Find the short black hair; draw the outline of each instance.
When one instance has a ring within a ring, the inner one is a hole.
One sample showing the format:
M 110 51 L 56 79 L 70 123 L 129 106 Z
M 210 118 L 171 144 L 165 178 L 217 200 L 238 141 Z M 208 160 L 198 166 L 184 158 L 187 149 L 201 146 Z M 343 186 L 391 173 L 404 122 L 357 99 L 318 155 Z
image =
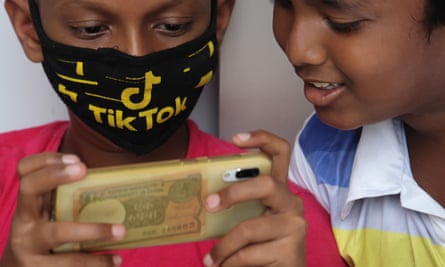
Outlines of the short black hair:
M 445 26 L 445 0 L 427 0 L 426 2 L 425 13 L 424 22 L 428 36 L 429 37 L 436 28 L 443 26 Z

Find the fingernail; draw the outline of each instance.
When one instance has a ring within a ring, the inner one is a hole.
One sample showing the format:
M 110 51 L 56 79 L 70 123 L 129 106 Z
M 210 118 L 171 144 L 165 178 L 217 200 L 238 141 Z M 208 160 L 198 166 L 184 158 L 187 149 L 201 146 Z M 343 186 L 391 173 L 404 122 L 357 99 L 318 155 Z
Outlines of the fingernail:
M 69 165 L 65 167 L 65 172 L 71 176 L 76 176 L 80 174 L 82 170 L 81 166 L 77 164 L 72 164 L 74 165 Z
M 220 204 L 220 200 L 221 202 L 220 196 L 217 194 L 211 194 L 213 195 L 209 195 L 206 200 L 206 204 L 208 208 L 212 209 L 217 208 Z
M 75 155 L 69 154 L 65 155 L 63 155 L 62 158 L 62 162 L 66 164 L 73 164 L 79 162 L 79 158 Z
M 205 256 L 203 260 L 204 265 L 208 267 L 213 265 L 213 260 L 210 254 L 209 254 L 205 255 Z
M 112 258 L 113 264 L 116 266 L 120 266 L 122 262 L 122 259 L 120 255 L 113 255 Z
M 124 226 L 122 225 L 113 225 L 111 229 L 113 237 L 120 239 L 124 238 L 126 233 L 126 230 Z
M 242 142 L 249 140 L 251 138 L 251 134 L 249 133 L 240 133 L 235 136 L 235 137 L 241 141 L 244 141 Z

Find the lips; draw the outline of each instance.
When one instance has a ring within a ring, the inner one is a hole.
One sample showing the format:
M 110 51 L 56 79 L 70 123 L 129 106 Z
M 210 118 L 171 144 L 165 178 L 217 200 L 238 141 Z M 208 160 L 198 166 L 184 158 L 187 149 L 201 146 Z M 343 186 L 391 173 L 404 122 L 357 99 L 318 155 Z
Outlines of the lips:
M 305 81 L 304 86 L 304 91 L 305 95 L 309 102 L 311 102 L 314 106 L 325 107 L 332 104 L 339 96 L 341 92 L 345 90 L 345 85 L 341 83 L 319 82 L 313 82 Z

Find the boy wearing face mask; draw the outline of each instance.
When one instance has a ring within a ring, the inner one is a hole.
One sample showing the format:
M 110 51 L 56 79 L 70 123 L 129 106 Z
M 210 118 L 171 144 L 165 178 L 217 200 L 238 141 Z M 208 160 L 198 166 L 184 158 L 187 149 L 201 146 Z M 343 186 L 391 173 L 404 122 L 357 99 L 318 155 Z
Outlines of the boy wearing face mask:
M 70 120 L 0 135 L 1 186 L 0 202 L 2 203 L 0 235 L 1 266 L 212 266 L 305 266 L 306 228 L 300 199 L 291 195 L 286 186 L 288 155 L 288 146 L 284 141 L 262 132 L 237 135 L 233 141 L 242 147 L 260 147 L 274 158 L 273 177 L 267 176 L 234 185 L 207 198 L 206 208 L 212 212 L 223 210 L 238 202 L 257 199 L 269 208 L 264 216 L 244 222 L 219 240 L 117 251 L 101 254 L 78 253 L 50 254 L 52 249 L 65 243 L 104 240 L 121 240 L 127 232 L 123 225 L 83 224 L 50 221 L 47 211 L 48 197 L 51 191 L 60 185 L 77 181 L 84 178 L 87 168 L 182 158 L 190 158 L 238 153 L 243 150 L 200 131 L 195 123 L 187 119 L 203 88 L 216 72 L 219 45 L 234 4 L 234 0 L 133 1 L 105 0 L 6 0 L 5 6 L 27 57 L 34 62 L 41 62 L 52 87 L 68 108 Z M 342 264 L 333 241 L 326 218 L 309 194 L 299 190 L 308 210 L 305 215 L 309 223 L 314 222 L 308 233 L 307 258 L 309 266 L 333 266 Z M 314 248 L 318 237 L 325 243 L 322 251 Z

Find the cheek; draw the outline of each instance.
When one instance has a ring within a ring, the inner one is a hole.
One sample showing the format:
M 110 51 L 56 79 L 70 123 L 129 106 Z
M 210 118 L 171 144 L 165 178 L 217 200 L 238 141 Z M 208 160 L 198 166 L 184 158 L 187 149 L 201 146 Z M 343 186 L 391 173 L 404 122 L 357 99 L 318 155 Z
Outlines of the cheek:
M 344 106 L 345 110 L 351 111 L 349 117 L 355 118 L 354 121 L 361 123 L 371 123 L 381 120 L 402 115 L 415 109 L 424 101 L 422 96 L 419 95 L 421 86 L 419 86 L 420 80 L 418 72 L 413 73 L 414 64 L 408 62 L 402 53 L 386 53 L 383 51 L 372 50 L 375 52 L 362 57 L 358 57 L 350 58 L 355 54 L 349 55 L 350 60 L 348 64 L 342 67 L 350 82 L 350 86 L 345 98 Z
M 372 38 L 364 38 L 348 45 L 343 42 L 343 46 L 339 46 L 334 48 L 338 51 L 334 60 L 338 68 L 346 77 L 354 87 L 365 88 L 378 84 L 382 85 L 382 90 L 389 87 L 395 90 L 394 86 L 398 87 L 402 86 L 409 77 L 410 70 L 413 66 L 412 62 L 416 56 L 416 49 L 410 44 L 405 41 L 397 40 L 392 40 L 388 38 L 370 37 Z
M 341 46 L 341 41 L 334 49 L 341 52 L 338 57 L 338 66 L 353 83 L 354 87 L 377 88 L 376 91 L 384 94 L 393 95 L 398 94 L 402 95 L 406 87 L 416 85 L 421 76 L 421 72 L 425 72 L 425 66 L 420 66 L 425 60 L 421 54 L 426 48 L 425 38 L 422 25 L 417 22 L 413 22 L 411 18 L 405 20 L 399 19 L 399 21 L 389 18 L 371 26 L 358 37 L 350 39 Z
M 370 39 L 368 42 L 342 48 L 338 48 L 335 61 L 338 69 L 345 77 L 348 88 L 341 100 L 337 104 L 336 109 L 337 113 L 329 113 L 329 120 L 334 121 L 343 128 L 353 128 L 365 123 L 371 123 L 399 115 L 406 112 L 408 107 L 413 106 L 413 99 L 416 98 L 411 89 L 412 85 L 412 77 L 406 76 L 409 73 L 404 54 L 407 50 L 394 52 L 394 47 L 382 46 L 378 42 L 374 42 Z

